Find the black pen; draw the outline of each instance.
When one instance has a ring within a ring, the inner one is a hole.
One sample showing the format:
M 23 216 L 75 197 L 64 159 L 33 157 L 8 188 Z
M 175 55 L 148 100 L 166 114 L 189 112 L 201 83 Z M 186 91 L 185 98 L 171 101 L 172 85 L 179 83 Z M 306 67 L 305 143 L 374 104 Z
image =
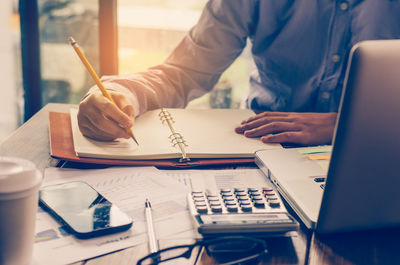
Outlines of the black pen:
M 147 225 L 147 229 L 149 242 L 149 248 L 151 253 L 155 253 L 159 251 L 157 241 L 155 236 L 154 227 L 152 216 L 152 210 L 150 202 L 146 197 L 145 206 L 145 213 Z M 159 260 L 160 256 L 156 256 L 152 259 L 155 260 Z

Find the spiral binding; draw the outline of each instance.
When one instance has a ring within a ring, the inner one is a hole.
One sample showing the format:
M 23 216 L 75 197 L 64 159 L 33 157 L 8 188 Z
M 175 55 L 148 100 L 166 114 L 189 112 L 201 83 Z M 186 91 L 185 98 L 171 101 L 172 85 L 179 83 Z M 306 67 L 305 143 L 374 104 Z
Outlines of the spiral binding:
M 174 147 L 179 144 L 183 144 L 185 146 L 189 146 L 186 143 L 186 142 L 183 137 L 180 133 L 172 133 L 169 137 L 171 143 Z
M 169 112 L 164 109 L 161 109 L 160 113 L 159 114 L 160 119 L 164 125 L 165 122 L 171 121 L 169 122 L 175 123 L 175 122 L 172 116 Z
M 172 125 L 175 122 L 172 116 L 167 110 L 163 109 L 162 108 L 159 114 L 160 119 L 163 124 L 165 123 L 169 126 L 171 133 L 168 137 L 173 147 L 178 146 L 181 151 L 182 157 L 179 161 L 180 162 L 186 162 L 190 161 L 190 159 L 187 155 L 185 150 L 185 146 L 188 146 L 185 141 L 183 136 L 179 133 L 175 132 L 175 131 Z

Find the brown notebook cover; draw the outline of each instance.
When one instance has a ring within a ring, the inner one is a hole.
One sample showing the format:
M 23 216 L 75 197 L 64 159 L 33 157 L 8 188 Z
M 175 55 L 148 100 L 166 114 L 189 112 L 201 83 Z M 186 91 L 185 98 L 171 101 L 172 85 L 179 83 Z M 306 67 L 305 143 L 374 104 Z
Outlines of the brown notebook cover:
M 185 168 L 220 165 L 244 165 L 249 164 L 254 165 L 254 158 L 233 158 L 211 159 L 192 159 L 188 162 L 181 162 L 177 159 L 147 160 L 130 160 L 108 159 L 89 158 L 76 156 L 74 149 L 72 133 L 71 122 L 69 113 L 49 112 L 49 128 L 50 150 L 50 155 L 54 158 L 67 161 L 76 162 L 95 164 L 128 166 L 155 166 L 162 167 Z

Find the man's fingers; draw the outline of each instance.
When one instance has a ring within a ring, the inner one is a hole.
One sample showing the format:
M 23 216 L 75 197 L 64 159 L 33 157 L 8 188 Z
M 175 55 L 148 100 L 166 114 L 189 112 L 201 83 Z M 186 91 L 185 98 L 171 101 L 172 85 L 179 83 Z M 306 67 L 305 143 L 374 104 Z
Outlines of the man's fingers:
M 125 113 L 115 104 L 110 101 L 108 101 L 105 108 L 100 111 L 102 111 L 104 116 L 109 119 L 112 120 L 124 128 L 129 128 L 133 126 L 133 122 L 131 118 Z
M 85 136 L 99 140 L 112 140 L 118 138 L 130 138 L 130 135 L 126 132 L 126 128 L 129 128 L 133 126 L 134 114 L 134 109 L 125 95 L 117 92 L 110 92 L 114 99 L 115 103 L 104 97 L 100 91 L 98 91 L 87 96 L 79 105 L 78 118 L 78 122 L 80 130 Z
M 248 118 L 248 119 L 241 122 L 241 124 L 245 124 L 256 120 L 268 117 L 287 117 L 288 115 L 288 113 L 284 112 L 277 112 L 265 111 L 253 116 Z
M 259 127 L 265 125 L 278 122 L 283 122 L 287 123 L 292 121 L 292 118 L 288 117 L 280 116 L 276 116 L 278 117 L 265 117 L 261 118 L 242 124 L 235 128 L 235 131 L 238 133 L 243 133 L 246 131 L 248 131 Z
M 261 137 L 261 141 L 265 143 L 301 143 L 304 141 L 304 137 L 302 132 L 296 131 L 291 131 L 289 132 L 285 132 L 276 134 L 272 134 L 265 136 Z
M 99 130 L 91 124 L 91 122 L 85 117 L 79 117 L 78 115 L 78 122 L 81 133 L 86 136 L 97 140 L 102 140 L 107 141 L 116 139 L 115 138 L 115 137 L 106 133 L 104 133 L 100 130 Z
M 115 137 L 109 135 L 103 134 L 101 134 L 99 130 L 95 128 L 91 128 L 82 126 L 81 125 L 80 130 L 84 136 L 97 140 L 104 141 L 111 141 L 115 139 Z
M 299 129 L 295 124 L 288 122 L 271 122 L 273 123 L 266 124 L 250 130 L 246 130 L 243 134 L 247 137 L 256 137 L 263 136 L 268 134 L 285 132 L 286 131 L 298 131 Z
M 242 133 L 247 137 L 261 137 L 262 142 L 271 143 L 294 143 L 307 145 L 311 145 L 331 142 L 337 115 L 336 113 L 287 113 L 263 112 L 252 117 L 245 121 L 234 130 L 238 133 Z
M 133 126 L 133 122 L 131 118 L 126 114 L 115 104 L 105 97 L 99 92 L 98 93 L 94 93 L 88 97 L 81 103 L 79 108 L 81 112 L 86 114 L 94 124 L 99 124 L 103 118 L 101 116 L 107 117 L 109 119 L 114 121 L 118 124 L 125 128 L 129 128 Z M 116 92 L 111 92 L 112 95 L 115 96 Z M 122 100 L 118 100 L 119 103 Z M 121 93 L 117 93 L 121 95 Z
M 130 136 L 126 133 L 125 129 L 124 129 L 119 126 L 113 121 L 106 118 L 99 112 L 97 113 L 88 115 L 82 114 L 78 114 L 78 123 L 81 131 L 84 135 L 94 139 L 103 140 L 112 140 L 118 138 L 129 138 Z
M 120 93 L 115 93 L 115 92 L 111 94 L 111 95 L 119 108 L 120 109 L 132 120 L 134 119 L 135 115 L 134 108 L 132 104 L 130 102 L 128 98 L 124 95 Z
M 131 120 L 132 121 L 134 120 L 135 116 L 135 114 L 133 106 L 129 104 L 130 105 L 126 105 L 123 107 L 121 107 L 121 109 Z M 131 127 L 134 125 L 130 126 Z

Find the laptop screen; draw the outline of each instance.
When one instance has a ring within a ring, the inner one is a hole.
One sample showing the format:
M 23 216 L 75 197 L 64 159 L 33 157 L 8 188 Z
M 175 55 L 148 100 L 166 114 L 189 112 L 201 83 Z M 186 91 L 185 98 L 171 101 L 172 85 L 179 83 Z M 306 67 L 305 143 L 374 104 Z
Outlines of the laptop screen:
M 400 40 L 377 40 L 358 43 L 351 51 L 333 144 L 333 148 L 326 186 L 317 225 L 317 230 L 324 232 L 370 228 L 400 225 L 400 211 L 398 210 L 400 178 L 400 138 Z

